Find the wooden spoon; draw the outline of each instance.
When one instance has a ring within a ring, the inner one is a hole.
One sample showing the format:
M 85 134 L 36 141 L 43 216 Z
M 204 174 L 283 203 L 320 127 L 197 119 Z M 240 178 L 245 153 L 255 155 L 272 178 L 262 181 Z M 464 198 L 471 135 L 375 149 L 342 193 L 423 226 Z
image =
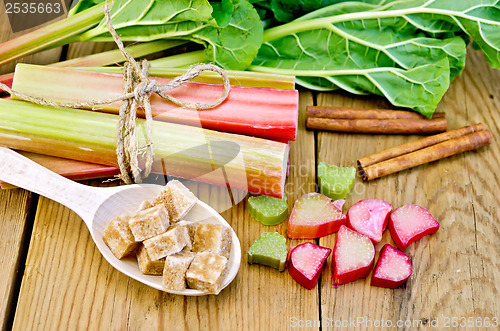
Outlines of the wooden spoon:
M 126 275 L 156 289 L 171 293 L 192 296 L 206 295 L 207 293 L 198 290 L 188 289 L 181 291 L 172 291 L 162 288 L 162 276 L 143 275 L 140 271 L 135 258 L 125 258 L 120 260 L 115 257 L 102 239 L 103 231 L 110 220 L 115 217 L 133 213 L 144 200 L 151 200 L 162 190 L 164 186 L 147 184 L 102 188 L 83 185 L 67 179 L 43 167 L 8 148 L 0 147 L 0 180 L 4 181 L 54 200 L 71 209 L 81 217 L 87 226 L 93 239 L 104 258 L 115 268 Z M 199 201 L 184 218 L 187 221 L 203 221 L 221 224 L 225 226 L 230 226 L 215 210 L 203 202 Z M 223 284 L 223 288 L 229 285 L 238 272 L 241 261 L 241 249 L 239 240 L 231 227 L 232 239 L 231 254 L 228 263 L 228 270 Z

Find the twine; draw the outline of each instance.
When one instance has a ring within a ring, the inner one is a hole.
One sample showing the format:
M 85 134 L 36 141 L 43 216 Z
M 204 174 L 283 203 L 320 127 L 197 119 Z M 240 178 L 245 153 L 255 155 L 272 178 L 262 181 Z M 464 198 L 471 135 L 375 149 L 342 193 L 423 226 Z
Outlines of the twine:
M 142 178 L 147 177 L 150 173 L 154 158 L 152 134 L 152 125 L 153 121 L 150 100 L 151 93 L 156 93 L 161 97 L 181 107 L 199 110 L 211 109 L 221 104 L 228 96 L 230 89 L 229 78 L 222 68 L 211 64 L 201 64 L 191 67 L 182 75 L 175 78 L 166 84 L 161 84 L 149 78 L 149 62 L 145 60 L 140 64 L 126 51 L 123 44 L 111 23 L 108 5 L 106 3 L 103 7 L 108 29 L 126 61 L 124 65 L 123 74 L 124 91 L 122 95 L 117 97 L 99 100 L 94 100 L 78 103 L 59 103 L 27 95 L 13 90 L 1 82 L 0 89 L 19 99 L 36 104 L 56 107 L 79 108 L 89 108 L 121 101 L 116 137 L 117 147 L 116 152 L 120 173 L 118 177 L 128 184 L 142 182 Z M 171 96 L 167 92 L 188 82 L 200 75 L 204 71 L 212 71 L 218 73 L 222 78 L 225 91 L 212 103 L 193 103 L 184 101 Z M 146 146 L 138 148 L 136 128 L 137 109 L 140 107 L 144 109 L 146 120 Z M 145 168 L 142 177 L 138 158 L 139 153 L 146 155 Z

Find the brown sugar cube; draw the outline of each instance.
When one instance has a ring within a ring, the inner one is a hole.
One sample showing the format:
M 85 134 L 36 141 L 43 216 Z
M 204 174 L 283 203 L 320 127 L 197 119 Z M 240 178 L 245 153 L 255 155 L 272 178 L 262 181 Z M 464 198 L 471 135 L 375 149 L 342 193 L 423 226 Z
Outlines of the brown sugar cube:
M 164 288 L 171 290 L 180 291 L 186 289 L 186 282 L 185 278 L 186 272 L 190 265 L 196 254 L 185 249 L 181 253 L 170 255 L 166 257 L 164 266 L 163 275 L 163 284 Z
M 185 216 L 198 200 L 196 196 L 187 188 L 180 182 L 176 180 L 169 181 L 164 189 L 160 194 L 153 202 L 153 205 L 157 205 L 163 203 L 168 210 L 171 222 L 176 222 Z
M 209 293 L 214 294 L 218 294 L 221 290 L 226 272 L 228 261 L 225 257 L 209 252 L 202 252 L 197 254 L 186 273 L 186 280 L 189 287 Z
M 136 254 L 140 271 L 144 274 L 153 275 L 163 275 L 163 270 L 165 263 L 165 259 L 153 260 L 148 255 L 147 251 L 143 245 L 141 245 L 136 252 Z
M 136 241 L 142 241 L 153 237 L 165 232 L 168 228 L 170 224 L 169 219 L 168 213 L 166 209 L 163 205 L 159 205 L 140 211 L 133 216 L 129 222 L 129 226 L 133 234 Z
M 103 232 L 103 240 L 117 258 L 120 259 L 132 252 L 139 245 L 135 241 L 134 237 L 129 227 L 129 217 L 128 216 L 124 217 L 117 217 L 111 220 L 108 224 Z
M 195 233 L 197 225 L 197 222 L 191 221 L 187 221 L 183 220 L 174 224 L 173 226 L 184 226 L 187 228 L 189 237 L 190 238 L 190 242 L 186 245 L 186 249 L 191 250 L 192 250 L 192 244 L 194 240 Z
M 154 207 L 154 205 L 150 202 L 146 200 L 147 201 L 143 201 L 139 207 L 137 211 L 137 212 L 141 212 L 140 211 Z
M 187 227 L 183 226 L 177 226 L 164 233 L 149 239 L 145 240 L 143 243 L 148 252 L 149 256 L 152 260 L 157 260 L 170 255 L 175 254 L 179 252 L 185 247 L 191 245 Z
M 231 242 L 231 233 L 229 227 L 214 224 L 204 223 L 198 223 L 194 236 L 193 243 L 193 252 L 199 252 L 206 251 L 223 256 L 229 258 L 230 254 Z

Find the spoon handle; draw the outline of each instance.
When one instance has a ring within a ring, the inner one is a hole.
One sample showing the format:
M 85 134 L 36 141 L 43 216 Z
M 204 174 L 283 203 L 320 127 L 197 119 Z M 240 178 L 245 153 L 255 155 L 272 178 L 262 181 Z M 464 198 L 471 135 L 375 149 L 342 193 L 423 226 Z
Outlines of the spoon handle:
M 109 194 L 106 190 L 80 184 L 65 178 L 47 169 L 25 157 L 5 147 L 0 147 L 0 180 L 14 185 L 44 196 L 62 204 L 76 212 L 88 225 L 92 218 L 94 212 Z

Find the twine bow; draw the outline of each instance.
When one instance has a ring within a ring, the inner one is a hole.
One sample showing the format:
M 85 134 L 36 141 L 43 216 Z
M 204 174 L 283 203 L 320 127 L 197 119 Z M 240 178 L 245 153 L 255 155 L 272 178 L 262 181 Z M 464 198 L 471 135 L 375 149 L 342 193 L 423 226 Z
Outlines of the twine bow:
M 127 184 L 136 183 L 141 183 L 143 177 L 147 177 L 150 173 L 154 158 L 152 134 L 152 127 L 153 121 L 150 100 L 151 93 L 156 93 L 161 97 L 181 107 L 199 110 L 211 109 L 221 104 L 228 96 L 230 89 L 229 78 L 222 68 L 211 64 L 199 64 L 190 68 L 182 75 L 175 78 L 166 84 L 161 84 L 149 78 L 149 62 L 145 60 L 140 64 L 128 53 L 111 23 L 108 5 L 106 3 L 103 8 L 109 32 L 126 60 L 123 71 L 124 92 L 121 96 L 100 100 L 94 100 L 78 103 L 59 103 L 27 95 L 13 90 L 4 84 L 0 83 L 0 88 L 11 95 L 22 100 L 37 104 L 57 107 L 80 108 L 92 108 L 102 105 L 122 101 L 119 113 L 116 138 L 117 144 L 116 154 L 120 172 L 119 178 Z M 188 82 L 200 75 L 203 71 L 212 71 L 221 75 L 224 87 L 222 94 L 212 103 L 207 104 L 186 102 L 171 96 L 167 92 Z M 136 125 L 137 111 L 139 107 L 144 109 L 146 120 L 146 146 L 139 148 L 136 133 Z M 142 177 L 138 159 L 139 154 L 145 154 L 145 167 Z

